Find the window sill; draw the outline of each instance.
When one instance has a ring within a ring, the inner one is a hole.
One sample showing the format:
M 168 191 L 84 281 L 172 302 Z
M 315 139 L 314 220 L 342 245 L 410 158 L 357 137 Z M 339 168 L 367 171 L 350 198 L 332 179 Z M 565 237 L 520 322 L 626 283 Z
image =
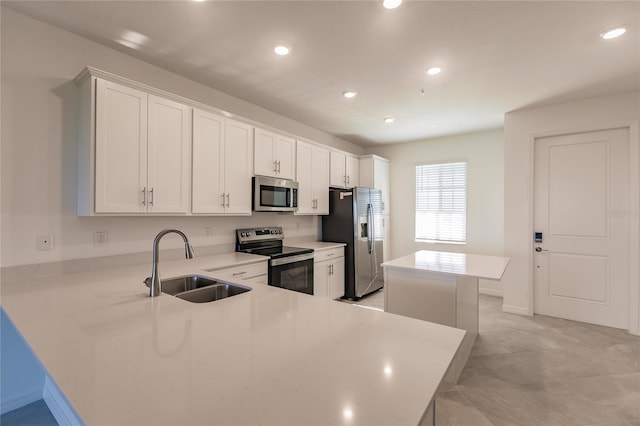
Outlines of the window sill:
M 414 239 L 414 242 L 418 243 L 435 244 L 456 245 L 466 245 L 466 241 L 464 242 L 444 241 L 434 240 L 430 240 Z

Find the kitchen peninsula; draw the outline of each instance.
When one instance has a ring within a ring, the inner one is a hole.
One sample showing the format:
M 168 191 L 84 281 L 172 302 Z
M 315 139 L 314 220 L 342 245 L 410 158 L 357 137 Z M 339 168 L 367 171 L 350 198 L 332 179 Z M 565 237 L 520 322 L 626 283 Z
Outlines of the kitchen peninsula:
M 151 299 L 142 281 L 150 272 L 150 264 L 146 264 L 2 284 L 2 306 L 84 424 L 385 424 L 433 424 L 432 400 L 463 338 L 464 331 L 414 319 L 363 309 L 347 304 L 256 283 L 237 281 L 253 290 L 211 303 L 192 303 L 165 294 Z M 159 269 L 163 279 L 196 273 L 216 278 L 216 268 L 264 262 L 261 256 L 237 253 L 163 262 Z
M 462 329 L 467 331 L 462 344 L 446 377 L 447 381 L 456 383 L 466 363 L 478 333 L 479 314 L 478 305 L 478 279 L 500 280 L 510 260 L 505 257 L 422 250 L 412 254 L 383 263 L 385 274 L 385 311 L 405 316 Z

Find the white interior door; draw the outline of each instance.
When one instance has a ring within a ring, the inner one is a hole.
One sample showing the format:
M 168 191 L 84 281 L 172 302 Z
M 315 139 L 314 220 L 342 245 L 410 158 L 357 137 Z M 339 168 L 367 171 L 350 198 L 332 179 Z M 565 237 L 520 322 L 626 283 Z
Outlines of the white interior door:
M 628 329 L 629 252 L 629 129 L 615 129 L 535 139 L 535 196 L 534 232 L 542 232 L 543 241 L 534 245 L 534 313 L 624 329 Z

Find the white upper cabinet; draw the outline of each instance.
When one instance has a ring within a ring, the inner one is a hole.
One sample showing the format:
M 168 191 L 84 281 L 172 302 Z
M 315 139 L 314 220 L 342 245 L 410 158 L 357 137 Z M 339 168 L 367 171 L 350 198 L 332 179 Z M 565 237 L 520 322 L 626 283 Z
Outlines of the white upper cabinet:
M 295 170 L 295 139 L 262 129 L 256 128 L 254 141 L 255 145 L 254 158 L 254 174 L 259 175 L 289 179 L 293 179 Z
M 347 155 L 346 158 L 346 165 L 345 170 L 347 187 L 354 187 L 359 185 L 359 161 L 358 157 Z
M 253 140 L 253 127 L 243 123 L 227 119 L 225 122 L 225 143 L 224 160 L 225 166 L 226 210 L 226 214 L 241 215 L 251 215 L 252 201 L 252 186 L 254 141 Z
M 383 209 L 382 215 L 383 235 L 383 257 L 385 262 L 391 259 L 390 244 L 390 173 L 390 163 L 387 159 L 374 155 L 360 156 L 359 167 L 360 185 L 366 187 L 380 189 L 382 193 Z
M 150 213 L 187 213 L 189 194 L 189 153 L 190 146 L 189 119 L 190 109 L 185 105 L 100 79 L 96 79 L 95 130 L 95 213 L 119 214 Z
M 251 193 L 252 159 L 253 148 L 252 141 L 252 127 L 248 125 L 228 119 L 210 112 L 194 109 L 193 114 L 193 161 L 192 188 L 192 213 L 200 214 L 251 215 Z
M 329 164 L 329 149 L 300 141 L 297 141 L 296 156 L 296 179 L 299 185 L 298 192 L 298 209 L 296 214 L 313 214 L 317 215 L 328 214 Z
M 342 152 L 331 150 L 330 155 L 330 186 L 334 187 L 349 188 L 358 186 L 359 170 L 358 158 L 356 157 Z
M 148 103 L 148 138 L 147 153 L 148 172 L 147 184 L 150 195 L 147 203 L 149 212 L 158 213 L 187 213 L 189 208 L 190 170 L 190 108 L 185 105 L 149 94 Z
M 368 155 L 366 156 L 361 156 L 359 162 L 359 182 L 361 186 L 379 189 L 382 191 L 383 209 L 383 215 L 389 215 L 390 199 L 390 182 L 389 167 L 390 163 L 387 159 L 374 155 Z
M 148 95 L 143 92 L 103 80 L 96 81 L 95 125 L 95 213 L 146 213 L 147 157 L 147 101 Z

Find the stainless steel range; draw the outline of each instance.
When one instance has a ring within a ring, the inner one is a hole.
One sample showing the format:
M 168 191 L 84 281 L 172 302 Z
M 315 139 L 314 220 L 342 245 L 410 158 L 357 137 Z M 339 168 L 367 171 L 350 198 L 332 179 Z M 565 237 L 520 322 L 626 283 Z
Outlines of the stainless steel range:
M 269 264 L 268 281 L 269 285 L 313 295 L 313 275 L 314 255 L 312 249 L 283 246 L 284 235 L 281 227 L 266 227 L 262 228 L 236 229 L 236 251 L 266 256 L 270 257 Z

